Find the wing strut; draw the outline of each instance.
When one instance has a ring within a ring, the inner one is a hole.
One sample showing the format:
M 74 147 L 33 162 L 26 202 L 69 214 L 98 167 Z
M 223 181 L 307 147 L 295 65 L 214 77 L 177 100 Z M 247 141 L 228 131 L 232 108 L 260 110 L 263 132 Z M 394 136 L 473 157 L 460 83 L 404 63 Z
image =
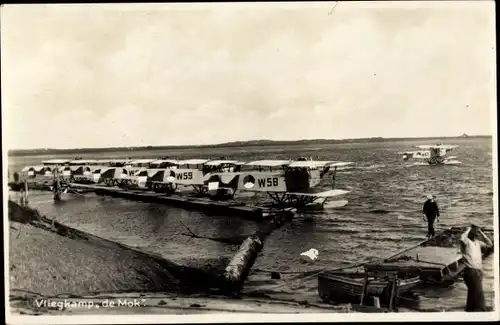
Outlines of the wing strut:
M 336 177 L 337 167 L 334 167 L 334 170 L 332 174 L 332 189 L 335 189 L 335 185 Z

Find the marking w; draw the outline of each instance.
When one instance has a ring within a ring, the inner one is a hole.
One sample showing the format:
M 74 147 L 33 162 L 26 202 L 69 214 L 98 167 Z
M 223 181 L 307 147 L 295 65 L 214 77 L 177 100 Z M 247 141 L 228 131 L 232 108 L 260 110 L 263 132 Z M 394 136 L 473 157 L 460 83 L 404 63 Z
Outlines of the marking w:
M 275 187 L 279 185 L 279 183 L 278 178 L 274 177 L 273 178 L 269 178 L 263 179 L 263 178 L 258 180 L 259 187 Z

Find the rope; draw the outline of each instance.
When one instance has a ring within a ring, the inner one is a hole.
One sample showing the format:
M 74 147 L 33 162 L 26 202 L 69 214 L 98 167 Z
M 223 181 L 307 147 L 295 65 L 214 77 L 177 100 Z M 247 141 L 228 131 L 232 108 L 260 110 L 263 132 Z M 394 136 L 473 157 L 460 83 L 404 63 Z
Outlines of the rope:
M 323 271 L 330 271 L 332 272 L 346 270 L 355 268 L 360 267 L 369 262 L 379 259 L 380 258 L 374 258 L 366 260 L 365 260 L 361 262 L 358 262 L 354 264 L 334 269 L 327 269 L 325 268 L 308 271 L 277 271 L 261 269 L 253 269 L 252 271 L 256 272 L 265 273 L 270 273 L 291 274 L 302 274 L 306 275 L 309 274 L 314 275 Z
M 410 256 L 404 255 L 397 259 L 398 260 L 404 259 L 405 260 L 412 260 L 420 263 L 424 263 L 429 264 L 438 265 L 442 266 L 447 267 L 447 265 L 443 263 L 440 263 L 428 261 L 418 259 L 418 260 L 415 258 Z

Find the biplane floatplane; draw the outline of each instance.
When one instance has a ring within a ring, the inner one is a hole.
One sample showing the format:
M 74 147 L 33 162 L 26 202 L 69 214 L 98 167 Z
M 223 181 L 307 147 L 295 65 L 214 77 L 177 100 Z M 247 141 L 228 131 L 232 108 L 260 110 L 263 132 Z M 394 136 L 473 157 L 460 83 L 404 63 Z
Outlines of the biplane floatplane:
M 274 206 L 304 208 L 316 206 L 323 208 L 329 198 L 346 194 L 350 191 L 335 188 L 335 177 L 337 168 L 353 164 L 349 162 L 327 161 L 314 161 L 301 158 L 296 161 L 290 160 L 261 160 L 247 163 L 235 160 L 227 160 L 191 159 L 183 160 L 161 159 L 145 159 L 131 160 L 125 159 L 103 160 L 56 160 L 42 162 L 44 166 L 26 167 L 28 171 L 34 175 L 43 173 L 48 176 L 52 176 L 55 167 L 59 173 L 57 177 L 68 178 L 70 182 L 85 183 L 103 183 L 109 186 L 150 189 L 156 192 L 163 192 L 169 195 L 177 191 L 179 185 L 188 188 L 192 187 L 198 196 L 204 196 L 215 191 L 216 195 L 211 197 L 218 199 L 233 199 L 236 192 L 267 193 L 274 201 Z M 326 191 L 317 191 L 315 187 L 333 167 L 333 188 Z M 343 202 L 341 206 L 345 205 L 348 201 L 338 201 Z
M 70 178 L 72 182 L 85 183 L 98 183 L 101 178 L 101 170 L 110 164 L 110 160 L 90 160 L 78 159 L 69 162 L 69 167 L 71 175 Z
M 219 160 L 197 159 L 189 159 L 179 161 L 169 160 L 167 168 L 162 171 L 158 171 L 156 175 L 150 178 L 154 190 L 159 191 L 165 191 L 168 193 L 172 193 L 176 191 L 179 185 L 188 188 L 190 187 L 194 189 L 195 193 L 201 196 L 206 195 L 209 190 L 207 185 L 207 181 L 211 174 L 216 173 L 223 173 L 236 172 L 245 163 L 234 160 Z
M 326 202 L 330 198 L 340 196 L 349 193 L 349 191 L 340 189 L 335 189 L 335 179 L 337 168 L 353 164 L 350 162 L 302 160 L 297 161 L 281 160 L 262 160 L 248 163 L 243 166 L 249 166 L 254 168 L 253 170 L 236 172 L 214 173 L 209 177 L 207 186 L 209 190 L 213 190 L 224 189 L 232 191 L 232 196 L 238 191 L 246 191 L 267 193 L 273 201 L 272 206 L 276 206 L 282 208 L 292 207 L 298 210 L 302 210 L 313 207 L 318 207 L 323 208 Z M 318 191 L 315 188 L 332 167 L 334 169 L 332 189 L 325 191 Z M 342 201 L 342 205 L 336 205 L 341 206 L 347 204 L 347 201 Z
M 21 171 L 21 175 L 28 179 L 53 177 L 55 169 L 62 172 L 66 167 L 69 162 L 69 160 L 52 159 L 54 160 L 50 160 L 42 161 L 42 165 L 28 166 L 24 167 Z M 68 175 L 67 171 L 65 175 Z
M 430 165 L 441 165 L 451 163 L 451 160 L 458 158 L 455 156 L 447 156 L 448 152 L 449 152 L 458 147 L 457 145 L 447 145 L 440 144 L 436 145 L 423 145 L 415 146 L 421 150 L 402 152 L 397 154 L 401 155 L 404 161 L 407 161 L 412 158 L 415 159 L 420 159 L 425 161 Z

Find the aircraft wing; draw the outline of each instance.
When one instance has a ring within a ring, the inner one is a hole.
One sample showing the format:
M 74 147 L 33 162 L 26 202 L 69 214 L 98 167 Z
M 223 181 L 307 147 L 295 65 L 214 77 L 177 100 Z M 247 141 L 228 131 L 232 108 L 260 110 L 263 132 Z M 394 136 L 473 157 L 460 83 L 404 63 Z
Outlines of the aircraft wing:
M 154 164 L 158 164 L 158 165 L 162 163 L 167 163 L 173 165 L 179 164 L 177 160 L 167 159 L 161 159 L 159 160 L 155 160 L 150 163 Z
M 249 162 L 245 165 L 252 166 L 271 167 L 276 167 L 286 165 L 288 165 L 292 162 L 288 160 L 258 160 L 260 161 L 255 161 Z
M 213 161 L 209 161 L 204 165 L 211 166 L 219 166 L 225 164 L 235 165 L 239 163 L 239 161 L 235 160 L 211 160 Z
M 178 162 L 180 166 L 181 165 L 195 165 L 204 164 L 208 162 L 210 160 L 206 159 L 186 159 L 188 160 L 183 160 Z
M 351 192 L 350 191 L 339 189 L 335 189 L 333 190 L 329 190 L 321 192 L 310 191 L 310 192 L 302 193 L 290 192 L 286 194 L 297 196 L 310 196 L 326 198 L 327 197 L 333 197 L 343 195 L 344 195 Z
M 138 160 L 134 160 L 129 163 L 133 164 L 146 164 L 154 161 L 154 159 L 136 159 Z
M 332 167 L 341 167 L 353 164 L 353 162 L 330 161 L 329 161 L 294 161 L 287 166 L 292 168 L 296 167 L 311 168 L 319 168 L 327 166 Z
M 109 163 L 122 164 L 127 164 L 131 162 L 131 160 L 125 159 L 113 159 L 109 161 Z
M 420 149 L 429 149 L 434 148 L 437 146 L 433 145 L 417 145 L 416 147 Z
M 73 160 L 68 163 L 71 165 L 83 165 L 95 162 L 95 160 L 85 160 L 81 159 L 83 160 Z
M 328 165 L 328 166 L 333 167 L 342 167 L 347 166 L 355 163 L 351 162 L 345 162 L 337 161 L 329 164 Z
M 293 168 L 314 168 L 323 167 L 328 164 L 333 163 L 335 162 L 333 161 L 314 161 L 309 160 L 305 161 L 294 161 L 289 164 L 288 167 Z
M 453 149 L 459 147 L 458 145 L 418 145 L 417 148 L 422 149 L 445 149 L 448 151 Z

